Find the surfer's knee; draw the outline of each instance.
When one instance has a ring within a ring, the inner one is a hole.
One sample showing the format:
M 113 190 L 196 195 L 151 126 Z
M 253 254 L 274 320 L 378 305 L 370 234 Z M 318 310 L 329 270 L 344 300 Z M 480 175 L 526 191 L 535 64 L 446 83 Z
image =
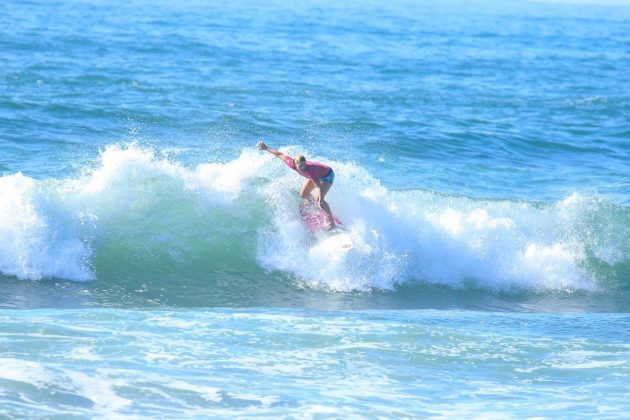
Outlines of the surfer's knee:
M 315 186 L 315 185 L 311 180 L 307 180 L 303 185 L 301 189 L 299 194 L 302 199 L 311 200 L 312 200 L 312 192 Z

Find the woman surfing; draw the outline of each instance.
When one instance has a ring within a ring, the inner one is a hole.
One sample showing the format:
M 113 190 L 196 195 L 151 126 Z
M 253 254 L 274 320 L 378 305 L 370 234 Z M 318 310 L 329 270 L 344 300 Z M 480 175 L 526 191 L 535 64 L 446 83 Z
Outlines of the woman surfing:
M 323 229 L 329 230 L 335 227 L 335 222 L 329 205 L 325 200 L 325 196 L 332 186 L 334 179 L 334 171 L 328 166 L 320 162 L 307 161 L 304 156 L 299 155 L 294 158 L 288 156 L 277 150 L 270 148 L 263 142 L 259 141 L 256 146 L 261 150 L 266 151 L 283 160 L 289 168 L 293 169 L 299 174 L 307 179 L 304 183 L 300 191 L 300 198 L 307 200 L 312 200 L 312 192 L 316 189 L 316 194 L 315 198 L 326 215 L 327 222 Z

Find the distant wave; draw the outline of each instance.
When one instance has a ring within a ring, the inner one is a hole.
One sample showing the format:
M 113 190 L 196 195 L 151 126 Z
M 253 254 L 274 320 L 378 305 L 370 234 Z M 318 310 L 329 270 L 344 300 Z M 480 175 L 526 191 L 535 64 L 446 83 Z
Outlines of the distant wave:
M 417 190 L 388 190 L 360 164 L 329 161 L 338 175 L 329 200 L 335 213 L 344 221 L 356 244 L 353 252 L 338 255 L 317 246 L 302 223 L 297 210 L 297 191 L 302 180 L 270 155 L 247 149 L 233 161 L 188 167 L 160 157 L 150 149 L 113 145 L 104 150 L 95 166 L 74 179 L 35 180 L 18 173 L 0 178 L 0 272 L 23 279 L 60 278 L 77 281 L 114 277 L 120 273 L 166 273 L 191 278 L 227 265 L 235 273 L 279 271 L 306 285 L 340 291 L 394 288 L 397 284 L 426 283 L 460 288 L 479 287 L 490 290 L 569 291 L 600 291 L 623 282 L 630 266 L 630 209 L 601 198 L 575 194 L 557 202 L 543 203 L 503 200 L 488 200 Z

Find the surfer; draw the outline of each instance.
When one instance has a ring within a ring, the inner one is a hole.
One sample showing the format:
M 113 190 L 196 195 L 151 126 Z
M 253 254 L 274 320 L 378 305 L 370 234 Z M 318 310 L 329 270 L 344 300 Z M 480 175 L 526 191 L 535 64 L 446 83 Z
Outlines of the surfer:
M 312 193 L 315 188 L 317 191 L 315 198 L 326 215 L 328 222 L 325 229 L 329 230 L 335 227 L 335 224 L 329 204 L 325 200 L 325 196 L 332 186 L 334 179 L 334 172 L 330 167 L 322 163 L 317 162 L 307 161 L 304 156 L 299 155 L 294 158 L 288 156 L 277 150 L 270 148 L 263 142 L 259 141 L 256 146 L 261 150 L 266 151 L 281 159 L 292 169 L 307 179 L 304 183 L 300 191 L 300 197 L 305 200 L 312 200 Z

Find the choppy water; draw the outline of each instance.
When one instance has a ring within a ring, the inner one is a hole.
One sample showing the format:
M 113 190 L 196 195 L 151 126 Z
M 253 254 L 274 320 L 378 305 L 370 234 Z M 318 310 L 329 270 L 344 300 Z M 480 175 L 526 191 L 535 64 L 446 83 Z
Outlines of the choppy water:
M 534 414 L 545 417 L 568 416 L 623 417 L 627 385 L 630 318 L 625 314 L 552 315 L 454 311 L 398 311 L 324 312 L 285 310 L 225 310 L 133 311 L 84 309 L 80 310 L 40 310 L 27 313 L 7 310 L 0 319 L 7 355 L 0 358 L 3 390 L 0 413 L 53 416 L 58 414 L 89 415 L 97 412 L 107 416 L 129 415 L 206 416 L 241 414 L 275 416 L 445 416 L 452 417 L 503 416 L 526 417 Z
M 233 416 L 269 415 L 498 416 L 620 417 L 629 409 L 624 393 L 629 378 L 630 200 L 628 156 L 630 151 L 629 5 L 555 2 L 430 1 L 268 3 L 191 1 L 184 3 L 125 1 L 10 1 L 0 5 L 0 395 L 2 415 Z M 287 152 L 330 163 L 337 175 L 328 201 L 350 231 L 356 247 L 350 254 L 336 254 L 315 245 L 296 211 L 300 179 L 278 160 L 252 147 L 261 138 Z

